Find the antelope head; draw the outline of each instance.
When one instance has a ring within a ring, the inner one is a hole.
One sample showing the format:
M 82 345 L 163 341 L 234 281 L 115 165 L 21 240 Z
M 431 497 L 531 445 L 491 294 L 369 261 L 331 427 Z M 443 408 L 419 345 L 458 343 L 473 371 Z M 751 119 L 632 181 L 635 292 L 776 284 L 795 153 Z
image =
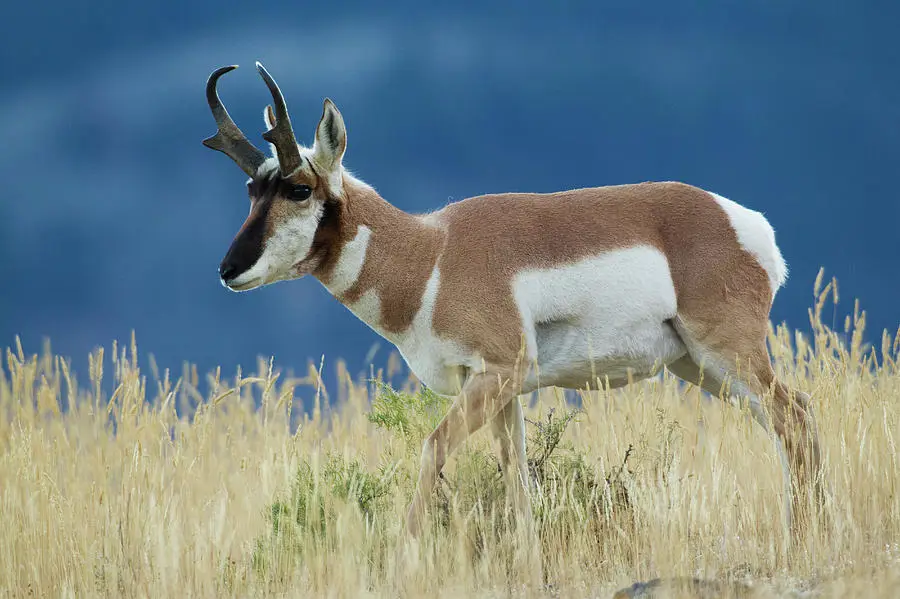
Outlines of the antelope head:
M 220 67 L 209 76 L 206 89 L 207 100 L 218 127 L 217 134 L 202 141 L 207 147 L 227 154 L 250 178 L 247 183 L 250 202 L 249 213 L 218 268 L 222 284 L 233 291 L 245 291 L 282 280 L 299 278 L 315 270 L 328 248 L 316 238 L 321 223 L 331 217 L 344 196 L 342 159 L 346 146 L 346 132 L 341 114 L 331 99 L 325 99 L 322 116 L 316 130 L 313 148 L 305 148 L 297 143 L 284 98 L 277 84 L 258 61 L 255 65 L 272 95 L 273 103 L 264 110 L 264 120 L 268 130 L 261 137 L 271 145 L 273 156 L 268 157 L 251 143 L 230 117 L 217 93 L 217 79 L 237 66 Z

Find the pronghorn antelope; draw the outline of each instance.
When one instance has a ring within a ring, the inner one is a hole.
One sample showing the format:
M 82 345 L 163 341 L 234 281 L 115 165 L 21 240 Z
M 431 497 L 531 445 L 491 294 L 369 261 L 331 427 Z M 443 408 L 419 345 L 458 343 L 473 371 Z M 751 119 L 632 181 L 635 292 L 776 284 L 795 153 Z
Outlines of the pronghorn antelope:
M 238 292 L 311 274 L 360 319 L 396 346 L 418 379 L 437 392 L 456 396 L 451 408 L 424 444 L 416 493 L 409 510 L 407 526 L 412 535 L 419 534 L 432 489 L 446 460 L 465 438 L 489 422 L 499 441 L 501 457 L 515 500 L 529 518 L 523 410 L 517 396 L 547 386 L 578 388 L 601 384 L 616 387 L 657 374 L 662 368 L 718 396 L 728 382 L 731 395 L 747 398 L 752 416 L 773 436 L 785 472 L 785 516 L 790 523 L 792 487 L 810 482 L 819 470 L 819 450 L 808 395 L 790 391 L 776 379 L 766 345 L 768 317 L 774 296 L 788 274 L 770 224 L 762 215 L 715 194 L 678 182 L 643 183 L 546 193 L 507 193 L 469 198 L 425 215 L 408 214 L 396 208 L 342 166 L 347 140 L 343 118 L 334 103 L 326 99 L 311 149 L 297 144 L 281 90 L 259 62 L 257 67 L 274 100 L 263 112 L 271 158 L 252 145 L 229 116 L 217 93 L 217 80 L 236 66 L 222 67 L 211 74 L 205 92 L 219 131 L 202 143 L 231 157 L 249 177 L 250 211 L 219 268 L 222 284 Z

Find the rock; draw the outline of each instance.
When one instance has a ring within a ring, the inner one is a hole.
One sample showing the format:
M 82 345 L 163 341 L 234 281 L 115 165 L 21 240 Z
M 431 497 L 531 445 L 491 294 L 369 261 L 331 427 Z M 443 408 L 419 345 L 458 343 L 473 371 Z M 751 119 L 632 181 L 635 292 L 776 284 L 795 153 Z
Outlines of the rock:
M 720 599 L 749 597 L 750 590 L 748 586 L 735 582 L 725 582 L 684 577 L 663 579 L 658 578 L 645 582 L 638 582 L 627 588 L 621 589 L 614 594 L 613 599 L 649 599 L 674 598 L 709 599 Z

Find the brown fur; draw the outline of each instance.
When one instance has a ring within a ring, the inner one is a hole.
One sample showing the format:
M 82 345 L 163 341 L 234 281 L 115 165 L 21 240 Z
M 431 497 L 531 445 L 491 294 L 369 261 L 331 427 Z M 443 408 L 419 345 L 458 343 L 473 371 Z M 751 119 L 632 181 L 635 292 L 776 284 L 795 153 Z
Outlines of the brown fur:
M 784 440 L 796 482 L 805 484 L 819 468 L 819 451 L 807 406 L 775 380 L 765 342 L 772 292 L 767 274 L 754 257 L 742 248 L 726 213 L 709 193 L 689 185 L 671 182 L 613 186 L 543 194 L 501 194 L 476 197 L 452 204 L 426 218 L 405 213 L 387 203 L 373 190 L 345 180 L 345 197 L 340 199 L 340 217 L 321 237 L 334 243 L 314 274 L 327 284 L 342 245 L 352 239 L 360 225 L 368 225 L 372 233 L 361 275 L 340 300 L 352 304 L 371 289 L 381 298 L 381 327 L 390 332 L 401 332 L 412 324 L 433 267 L 438 266 L 441 275 L 433 322 L 435 332 L 481 354 L 487 365 L 487 378 L 469 379 L 462 395 L 429 440 L 433 460 L 423 460 L 419 493 L 410 513 L 410 526 L 417 527 L 423 494 L 460 440 L 497 415 L 516 392 L 498 381 L 517 378 L 522 328 L 510 285 L 513 277 L 523 269 L 560 266 L 613 249 L 642 244 L 656 246 L 668 259 L 676 293 L 679 328 L 726 363 L 762 398 L 773 389 L 772 419 L 776 434 Z M 483 395 L 489 390 L 499 398 L 486 404 Z M 795 512 L 800 513 L 800 497 L 795 495 Z M 720 389 L 713 384 L 704 385 L 716 395 Z
M 346 197 L 340 203 L 341 216 L 330 231 L 323 234 L 337 240 L 342 245 L 353 238 L 359 226 L 367 226 L 373 231 L 364 265 L 357 281 L 338 299 L 346 304 L 354 302 L 372 289 L 379 295 L 381 308 L 381 325 L 387 332 L 400 333 L 409 327 L 419 309 L 426 284 L 446 237 L 443 232 L 426 225 L 418 218 L 394 207 L 385 201 L 371 188 L 353 188 L 345 182 Z M 332 249 L 314 273 L 325 284 L 329 283 L 331 273 L 339 257 L 339 250 Z
M 584 189 L 548 194 L 502 194 L 474 197 L 445 207 L 428 218 L 437 226 L 392 207 L 370 188 L 354 186 L 346 181 L 338 233 L 331 231 L 321 233 L 338 244 L 314 274 L 327 284 L 342 245 L 352 239 L 359 225 L 367 225 L 373 233 L 360 279 L 339 299 L 345 303 L 357 301 L 365 292 L 375 289 L 382 303 L 382 328 L 399 333 L 410 325 L 418 309 L 426 282 L 436 264 L 442 273 L 433 324 L 436 333 L 478 351 L 488 363 L 512 366 L 521 347 L 521 325 L 509 283 L 521 269 L 560 266 L 613 249 L 645 244 L 656 246 L 668 257 L 677 295 L 679 314 L 705 328 L 717 328 L 707 317 L 750 320 L 765 326 L 772 295 L 766 273 L 753 256 L 742 249 L 726 215 L 709 193 L 682 183 L 648 183 Z M 737 308 L 726 316 L 722 302 Z
M 487 361 L 505 363 L 520 350 L 520 327 L 510 288 L 510 279 L 522 269 L 555 267 L 610 250 L 641 244 L 656 246 L 669 260 L 679 305 L 690 311 L 709 304 L 720 305 L 730 289 L 750 282 L 760 294 L 770 293 L 766 273 L 754 258 L 742 249 L 726 215 L 709 193 L 682 183 L 646 183 L 576 190 L 550 194 L 510 194 L 483 196 L 446 207 L 441 215 L 448 228 L 448 235 L 455 241 L 441 258 L 442 285 L 435 311 L 435 329 L 440 334 L 478 340 Z M 459 302 L 456 298 L 478 293 L 477 302 Z M 466 308 L 471 305 L 492 306 L 490 313 Z

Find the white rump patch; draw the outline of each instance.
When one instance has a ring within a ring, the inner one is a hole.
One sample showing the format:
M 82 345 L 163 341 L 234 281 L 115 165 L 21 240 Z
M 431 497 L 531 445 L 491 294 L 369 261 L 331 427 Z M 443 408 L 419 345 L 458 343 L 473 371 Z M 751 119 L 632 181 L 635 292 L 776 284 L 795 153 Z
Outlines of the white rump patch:
M 726 213 L 743 249 L 753 255 L 768 274 L 773 296 L 787 279 L 788 270 L 784 259 L 776 243 L 774 230 L 769 222 L 761 213 L 745 207 L 729 199 L 708 191 Z

